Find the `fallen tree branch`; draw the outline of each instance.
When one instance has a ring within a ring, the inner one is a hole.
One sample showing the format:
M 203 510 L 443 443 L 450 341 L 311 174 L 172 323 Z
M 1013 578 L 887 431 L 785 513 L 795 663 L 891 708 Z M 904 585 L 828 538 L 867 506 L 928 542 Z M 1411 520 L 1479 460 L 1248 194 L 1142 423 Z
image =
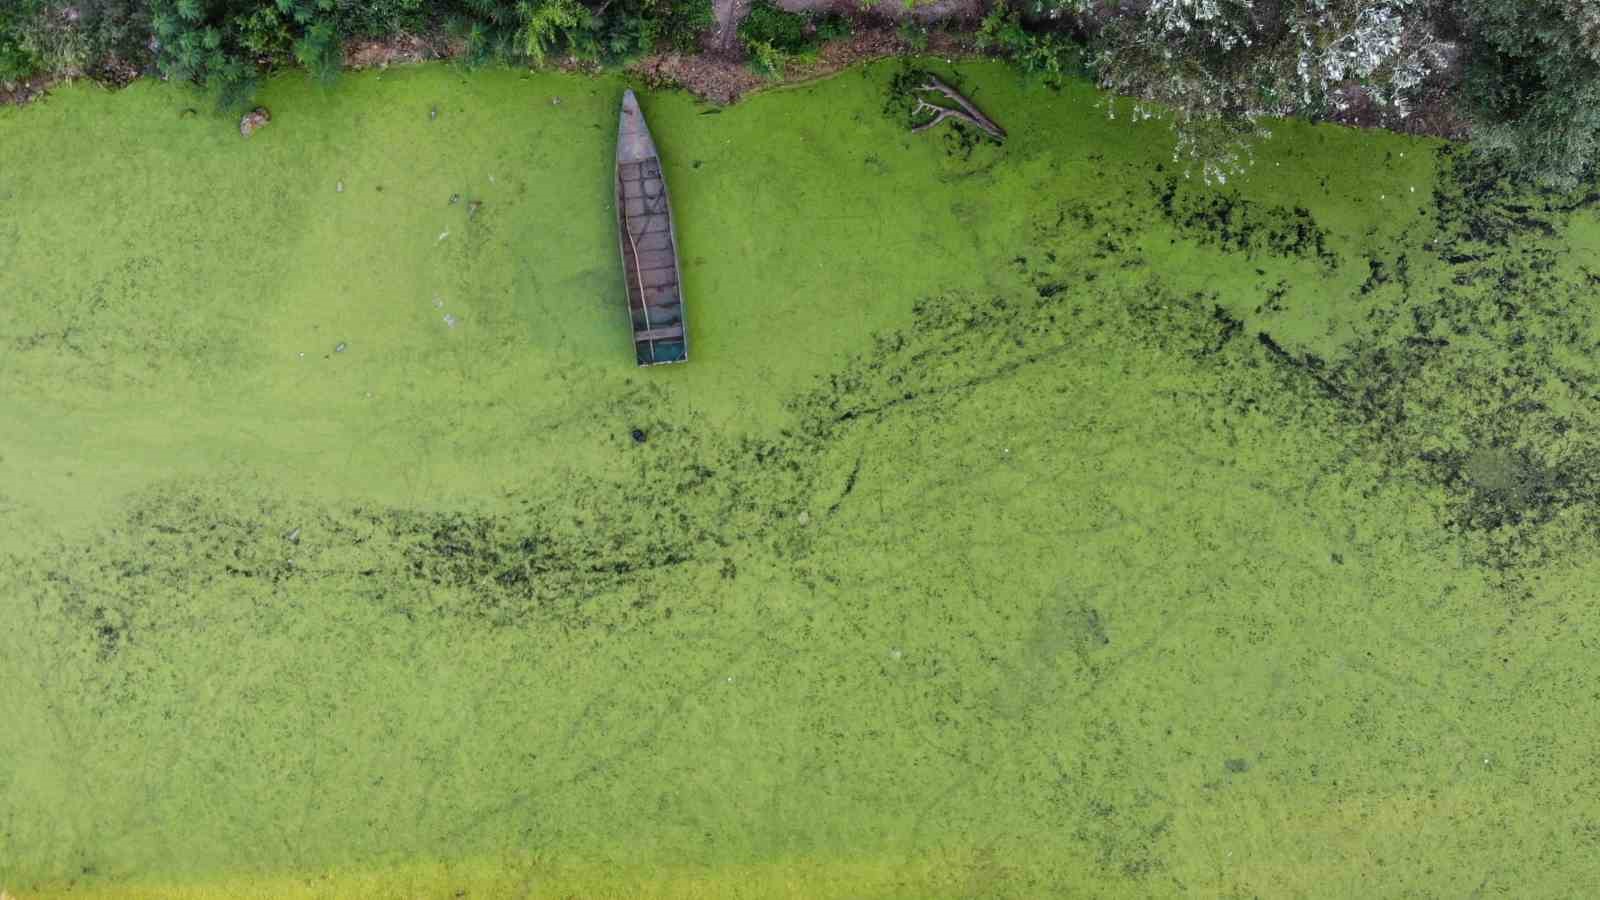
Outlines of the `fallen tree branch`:
M 920 89 L 943 95 L 960 106 L 959 110 L 930 103 L 920 99 L 914 114 L 919 114 L 926 110 L 936 110 L 935 119 L 921 126 L 915 127 L 912 131 L 922 131 L 952 116 L 967 122 L 982 130 L 998 140 L 1004 140 L 1007 136 L 1005 130 L 984 114 L 958 91 L 934 75 L 928 74 Z
M 911 131 L 915 133 L 930 129 L 946 119 L 952 117 L 968 122 L 976 127 L 982 128 L 981 124 L 963 111 L 937 105 L 919 99 L 917 107 L 913 110 L 913 116 L 918 116 L 925 112 L 934 112 L 934 118 L 925 123 L 913 127 Z

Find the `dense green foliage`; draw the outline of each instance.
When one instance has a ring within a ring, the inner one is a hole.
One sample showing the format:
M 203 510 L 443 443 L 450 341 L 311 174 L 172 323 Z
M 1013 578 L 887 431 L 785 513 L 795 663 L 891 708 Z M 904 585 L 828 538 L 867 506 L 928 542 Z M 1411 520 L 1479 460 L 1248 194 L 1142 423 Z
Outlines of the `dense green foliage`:
M 137 67 L 152 67 L 165 77 L 194 83 L 213 93 L 223 108 L 237 108 L 250 100 L 262 76 L 273 68 L 297 65 L 325 83 L 337 77 L 343 62 L 343 44 L 349 40 L 411 34 L 449 34 L 461 40 L 463 61 L 472 65 L 499 62 L 544 64 L 557 52 L 587 62 L 614 63 L 664 45 L 687 52 L 713 23 L 710 0 L 443 0 L 176 0 L 89 0 L 71 5 L 55 0 L 20 0 L 0 12 L 0 81 L 17 79 L 37 71 L 64 72 L 87 69 L 110 59 Z
M 1048 83 L 1057 83 L 1067 75 L 1088 75 L 1083 45 L 1058 31 L 1029 29 L 1024 26 L 1019 11 L 1001 0 L 982 21 L 976 36 L 977 45 L 983 49 L 992 49 L 1014 60 L 1025 72 L 1042 77 Z
M 37 68 L 38 61 L 24 41 L 23 26 L 26 3 L 21 11 L 0 9 L 0 82 L 14 81 L 30 74 Z
M 1600 6 L 1575 0 L 1468 0 L 1473 31 L 1465 94 L 1477 119 L 1475 135 L 1482 149 L 1504 160 L 1512 172 L 1553 187 L 1572 188 L 1593 174 L 1600 151 Z
M 849 21 L 838 14 L 804 14 L 788 12 L 765 0 L 756 0 L 738 30 L 738 34 L 755 70 L 771 77 L 781 76 L 791 60 L 809 57 L 826 41 L 846 36 L 852 31 Z

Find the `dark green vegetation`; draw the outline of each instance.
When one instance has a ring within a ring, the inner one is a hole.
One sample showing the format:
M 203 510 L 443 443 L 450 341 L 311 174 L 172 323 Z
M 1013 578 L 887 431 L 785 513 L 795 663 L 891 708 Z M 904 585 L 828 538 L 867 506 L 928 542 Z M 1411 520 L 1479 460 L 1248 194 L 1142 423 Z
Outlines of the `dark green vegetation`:
M 1477 141 L 1513 171 L 1568 190 L 1592 180 L 1600 154 L 1600 4 L 1562 0 L 1470 0 L 1467 5 L 1472 37 L 1466 87 L 1469 105 L 1478 117 Z
M 804 14 L 786 12 L 766 0 L 757 0 L 751 5 L 748 15 L 739 25 L 738 36 L 750 58 L 750 65 L 765 76 L 780 77 L 791 60 L 803 59 L 812 54 L 826 41 L 847 36 L 851 30 L 850 22 L 838 13 Z
M 0 81 L 19 78 L 36 70 L 93 69 L 110 61 L 155 69 L 165 76 L 194 83 L 212 92 L 222 108 L 232 110 L 249 103 L 262 76 L 279 67 L 298 64 L 324 83 L 338 77 L 346 41 L 423 34 L 444 42 L 458 42 L 461 59 L 470 66 L 493 62 L 545 64 L 553 54 L 568 55 L 581 62 L 607 64 L 623 61 L 662 46 L 691 51 L 700 35 L 712 26 L 711 0 L 606 0 L 587 4 L 574 0 L 358 0 L 89 0 L 67 3 L 54 0 L 22 0 L 15 12 L 0 11 Z
M 999 53 L 1017 64 L 1022 71 L 1041 78 L 1046 84 L 1058 84 L 1067 76 L 1091 76 L 1088 48 L 1074 36 L 1059 30 L 1030 28 L 1024 24 L 1021 15 L 1013 5 L 1002 2 L 996 4 L 982 21 L 975 35 L 975 43 L 979 48 Z
M 1594 584 L 1600 576 L 1600 277 L 1594 201 L 1517 196 L 1490 170 L 1430 141 L 1285 123 L 1246 176 L 1214 189 L 1175 172 L 1157 124 L 1111 123 L 1084 82 L 1049 91 L 995 64 L 949 72 L 926 60 L 1009 128 L 1006 144 L 966 143 L 953 128 L 914 136 L 882 112 L 896 66 L 876 66 L 709 115 L 683 96 L 646 96 L 677 204 L 697 361 L 662 373 L 632 368 L 608 196 L 618 81 L 424 67 L 354 76 L 336 93 L 283 77 L 264 87 L 275 121 L 248 142 L 186 109 L 183 90 L 149 82 L 112 95 L 79 85 L 0 122 L 0 490 L 0 886 L 19 896 L 396 896 L 1358 896 L 1572 896 L 1600 880 Z

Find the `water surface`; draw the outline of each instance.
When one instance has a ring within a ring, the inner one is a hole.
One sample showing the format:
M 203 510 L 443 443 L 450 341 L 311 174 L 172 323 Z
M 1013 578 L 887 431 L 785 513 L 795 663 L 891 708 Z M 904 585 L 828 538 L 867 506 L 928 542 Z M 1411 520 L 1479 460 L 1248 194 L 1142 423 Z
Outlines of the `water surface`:
M 644 93 L 677 208 L 695 360 L 687 366 L 636 371 L 622 304 L 608 168 L 622 81 L 420 67 L 352 75 L 326 93 L 290 76 L 267 87 L 273 122 L 248 142 L 179 88 L 144 82 L 116 94 L 75 85 L 0 122 L 0 884 L 16 896 L 951 896 L 1472 894 L 1567 895 L 1600 877 L 1595 779 L 1596 300 L 1600 236 L 1591 202 L 1512 197 L 1466 172 L 1448 146 L 1391 135 L 1283 124 L 1246 177 L 1216 189 L 1182 177 L 1162 124 L 1129 125 L 1086 85 L 1051 93 L 994 64 L 941 67 L 1012 134 L 1004 148 L 908 133 L 883 113 L 892 62 L 711 111 L 676 93 Z

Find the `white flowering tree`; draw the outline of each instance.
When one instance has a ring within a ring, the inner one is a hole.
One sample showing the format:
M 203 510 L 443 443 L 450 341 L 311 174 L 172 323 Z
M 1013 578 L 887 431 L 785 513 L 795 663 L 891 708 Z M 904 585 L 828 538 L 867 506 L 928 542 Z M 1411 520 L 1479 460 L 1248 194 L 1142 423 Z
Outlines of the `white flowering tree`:
M 1295 115 L 1323 117 L 1345 108 L 1359 92 L 1397 116 L 1404 116 L 1424 78 L 1444 62 L 1443 45 L 1434 37 L 1425 7 L 1429 0 L 1143 0 L 1055 0 L 1056 5 L 1041 7 L 1040 12 L 1070 12 L 1102 24 L 1096 39 L 1095 71 L 1103 86 L 1117 93 L 1170 108 L 1177 133 L 1176 155 L 1210 181 L 1219 181 L 1248 164 L 1250 142 L 1263 132 L 1258 122 L 1265 117 Z M 1133 112 L 1141 118 L 1155 114 L 1150 107 L 1138 104 Z

